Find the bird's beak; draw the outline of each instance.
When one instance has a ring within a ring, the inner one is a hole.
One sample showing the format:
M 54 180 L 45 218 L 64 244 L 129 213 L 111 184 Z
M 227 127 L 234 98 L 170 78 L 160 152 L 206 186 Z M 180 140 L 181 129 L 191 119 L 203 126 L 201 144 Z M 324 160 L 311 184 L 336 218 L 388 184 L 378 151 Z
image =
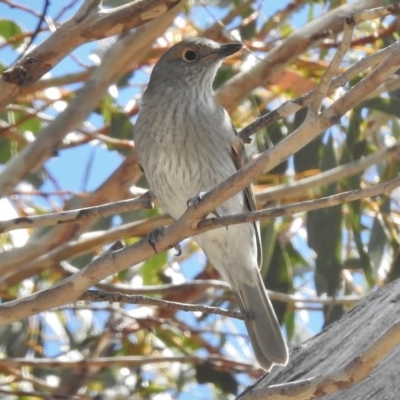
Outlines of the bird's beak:
M 242 49 L 243 45 L 240 43 L 227 43 L 229 44 L 224 44 L 220 46 L 216 53 L 217 53 L 219 57 L 224 58 L 233 54 L 237 52 Z

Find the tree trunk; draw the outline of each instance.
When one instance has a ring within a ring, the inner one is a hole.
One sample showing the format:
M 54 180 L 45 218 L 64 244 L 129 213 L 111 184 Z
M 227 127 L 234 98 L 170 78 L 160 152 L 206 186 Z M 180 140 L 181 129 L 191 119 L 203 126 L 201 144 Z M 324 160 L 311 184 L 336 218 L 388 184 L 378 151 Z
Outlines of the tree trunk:
M 261 389 L 269 386 L 291 382 L 334 372 L 346 366 L 351 360 L 365 352 L 375 340 L 397 322 L 400 318 L 400 279 L 372 293 L 338 321 L 330 325 L 319 334 L 291 351 L 289 364 L 285 367 L 274 367 L 271 373 L 267 374 L 239 397 L 241 400 L 255 398 L 251 393 L 252 388 Z M 400 399 L 400 381 L 399 376 L 400 346 L 396 346 L 371 373 L 366 379 L 347 389 L 321 397 L 325 400 L 367 400 Z M 301 397 L 290 397 L 291 399 L 304 399 Z

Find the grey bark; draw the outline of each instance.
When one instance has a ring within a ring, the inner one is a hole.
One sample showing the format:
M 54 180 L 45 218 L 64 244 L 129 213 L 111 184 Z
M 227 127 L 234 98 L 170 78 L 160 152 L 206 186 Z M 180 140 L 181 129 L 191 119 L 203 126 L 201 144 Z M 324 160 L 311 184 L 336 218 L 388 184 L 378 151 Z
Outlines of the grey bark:
M 326 328 L 319 334 L 291 351 L 289 364 L 285 367 L 276 367 L 252 386 L 258 388 L 300 380 L 333 372 L 343 367 L 350 361 L 361 354 L 381 335 L 398 321 L 400 317 L 400 279 L 372 293 L 339 320 Z M 371 373 L 368 378 L 346 390 L 324 396 L 323 400 L 391 400 L 400 399 L 400 381 L 399 376 L 400 346 L 397 346 Z M 244 399 L 247 397 L 244 392 L 239 398 Z

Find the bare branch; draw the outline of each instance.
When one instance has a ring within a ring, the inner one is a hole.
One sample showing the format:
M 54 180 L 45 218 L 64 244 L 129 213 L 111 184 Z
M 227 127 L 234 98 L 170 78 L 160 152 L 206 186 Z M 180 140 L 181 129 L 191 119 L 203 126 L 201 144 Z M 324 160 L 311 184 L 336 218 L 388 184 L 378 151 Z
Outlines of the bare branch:
M 206 290 L 211 288 L 216 289 L 230 290 L 230 286 L 225 282 L 217 280 L 199 280 L 201 279 L 179 284 L 149 285 L 141 287 L 132 287 L 131 285 L 116 283 L 104 283 L 102 282 L 96 285 L 96 287 L 106 292 L 116 292 L 127 295 L 148 295 L 152 294 L 163 295 L 167 295 L 173 293 L 188 291 L 192 291 L 200 288 Z M 78 269 L 73 267 L 73 274 L 79 271 Z
M 15 98 L 22 90 L 36 81 L 76 48 L 85 43 L 124 32 L 148 22 L 166 12 L 178 4 L 180 0 L 137 0 L 108 11 L 101 8 L 101 1 L 85 1 L 77 12 L 72 18 L 61 25 L 48 39 L 17 62 L 14 66 L 3 73 L 0 82 L 0 106 L 1 110 Z M 118 57 L 113 60 L 118 63 Z
M 96 105 L 99 99 L 109 86 L 120 74 L 125 67 L 143 58 L 149 46 L 169 25 L 179 10 L 179 6 L 175 9 L 132 33 L 123 36 L 112 46 L 104 57 L 99 67 L 95 70 L 87 81 L 84 87 L 70 103 L 66 109 L 52 122 L 44 128 L 33 143 L 23 149 L 19 154 L 6 164 L 0 173 L 0 195 L 6 195 L 26 176 L 44 163 L 48 158 L 52 157 L 65 135 L 78 127 L 85 119 L 88 114 Z M 174 3 L 178 0 L 170 0 Z M 0 83 L 0 94 L 1 92 L 1 81 Z
M 231 290 L 230 286 L 226 283 L 222 281 L 212 280 L 195 280 L 190 282 L 179 284 L 169 284 L 153 286 L 145 286 L 137 288 L 133 288 L 132 285 L 108 283 L 100 283 L 95 286 L 107 292 L 113 292 L 115 291 L 127 295 L 139 295 L 160 294 L 164 295 L 184 291 L 192 291 L 199 288 L 210 289 L 210 288 L 217 289 Z M 339 304 L 353 304 L 361 301 L 364 297 L 351 295 L 336 297 L 306 297 L 299 295 L 295 295 L 268 290 L 267 291 L 270 299 L 293 305 L 298 303 L 326 305 Z M 74 273 L 80 271 L 76 268 L 74 268 Z
M 40 257 L 61 245 L 63 247 L 76 237 L 77 229 L 76 224 L 66 224 L 55 227 L 41 238 L 33 238 L 21 249 L 14 249 L 2 254 L 2 259 L 0 263 L 0 269 L 16 272 L 22 264 L 27 275 L 27 265 L 31 264 L 33 260 L 39 261 Z M 109 51 L 102 61 L 110 68 L 114 70 L 120 59 L 124 59 L 127 65 L 132 62 L 138 54 L 144 55 L 144 49 L 150 46 L 152 40 L 156 39 L 171 23 L 180 9 L 179 5 L 153 22 L 147 24 L 132 34 L 127 35 L 126 39 L 131 37 L 132 43 L 127 42 L 127 46 L 119 46 L 119 51 Z M 80 207 L 87 207 L 128 197 L 128 187 L 135 183 L 142 174 L 139 168 L 135 152 L 130 152 L 117 170 L 89 197 L 80 202 Z M 48 143 L 51 143 L 52 139 L 60 135 L 59 140 L 67 133 L 63 124 L 56 119 L 52 124 L 53 130 L 48 126 L 47 135 L 40 134 L 36 141 L 42 141 L 42 144 L 28 151 L 27 158 L 20 158 L 21 154 L 15 158 L 15 165 L 11 167 L 10 176 L 5 176 L 0 173 L 0 182 L 9 184 L 18 181 L 18 178 L 14 179 L 13 174 L 25 175 L 36 162 L 36 157 L 40 157 L 42 148 L 47 148 Z M 89 224 L 87 219 L 79 224 L 79 229 L 84 230 Z M 101 75 L 99 74 L 98 87 L 106 87 Z M 77 109 L 87 106 L 79 103 L 75 104 Z M 72 113 L 72 117 L 76 120 L 77 116 Z
M 22 299 L 11 301 L 0 306 L 0 326 L 26 317 L 44 310 L 73 302 L 79 299 L 88 288 L 92 286 L 111 273 L 122 270 L 130 265 L 142 261 L 152 255 L 153 248 L 146 239 L 138 243 L 118 251 L 109 250 L 101 256 L 90 263 L 87 267 L 51 288 L 33 294 Z M 193 236 L 219 226 L 225 226 L 232 223 L 240 223 L 244 221 L 254 221 L 263 218 L 302 211 L 302 205 L 308 207 L 310 202 L 302 203 L 275 209 L 254 212 L 243 215 L 230 216 L 203 220 L 199 224 L 194 224 L 203 208 L 208 205 L 205 200 L 196 207 L 190 207 L 183 217 L 166 229 L 165 234 L 158 240 L 157 247 L 159 251 L 174 247 L 176 243 L 186 237 Z M 324 199 L 312 201 L 314 208 L 316 203 L 320 208 L 335 205 L 341 202 L 355 200 L 367 196 L 373 196 L 391 190 L 400 185 L 400 176 L 391 180 L 367 189 L 343 193 Z M 221 197 L 224 192 L 220 189 Z M 222 184 L 217 188 L 222 188 Z
M 248 222 L 252 222 L 280 216 L 292 215 L 300 212 L 304 212 L 333 206 L 352 201 L 359 200 L 363 198 L 376 196 L 385 193 L 389 192 L 400 186 L 400 176 L 367 188 L 354 190 L 337 194 L 314 200 L 305 201 L 284 206 L 278 206 L 258 211 L 221 217 L 209 218 L 203 220 L 198 224 L 199 232 L 196 234 L 209 230 L 209 227 L 219 227 Z
M 391 48 L 390 57 L 377 66 L 374 70 L 318 116 L 310 112 L 301 126 L 271 149 L 259 155 L 257 159 L 250 162 L 245 165 L 236 173 L 230 178 L 219 185 L 204 196 L 204 201 L 198 207 L 196 215 L 204 216 L 238 192 L 248 186 L 251 182 L 251 177 L 256 177 L 270 170 L 296 152 L 317 137 L 321 132 L 337 123 L 342 115 L 349 110 L 355 107 L 365 96 L 369 92 L 382 83 L 397 70 L 400 63 L 400 43 L 396 42 Z M 192 211 L 190 210 L 185 214 L 188 218 Z M 208 223 L 204 221 L 201 223 Z
M 273 187 L 265 189 L 256 190 L 256 198 L 258 202 L 267 203 L 273 200 L 277 200 L 281 198 L 289 199 L 305 193 L 312 188 L 322 186 L 356 174 L 359 172 L 363 171 L 368 167 L 379 163 L 383 161 L 389 161 L 399 158 L 400 144 L 393 145 L 395 146 L 382 149 L 368 156 L 337 167 L 323 172 L 322 173 L 287 184 L 277 185 Z
M 12 271 L 17 272 L 23 264 L 25 271 L 30 264 L 40 261 L 44 254 L 55 251 L 60 247 L 64 248 L 69 246 L 71 242 L 74 242 L 78 234 L 88 228 L 91 220 L 84 220 L 77 224 L 64 224 L 56 226 L 40 237 L 31 236 L 27 244 L 22 248 L 13 249 L 2 254 L 0 265 L 0 275 L 6 271 Z M 130 189 L 132 184 L 136 183 L 138 179 L 142 176 L 138 163 L 135 152 L 130 152 L 122 163 L 109 177 L 105 182 L 88 197 L 80 199 L 74 198 L 77 207 L 89 207 L 108 202 L 117 201 L 131 196 Z M 112 238 L 107 244 L 116 240 L 122 235 Z M 102 232 L 102 235 L 106 235 L 110 232 Z
M 319 84 L 314 95 L 313 100 L 310 106 L 310 110 L 314 113 L 319 113 L 322 102 L 325 97 L 333 78 L 336 74 L 345 55 L 350 47 L 352 39 L 354 28 L 354 24 L 350 24 L 348 18 L 345 19 L 343 37 L 337 50 L 335 53 L 333 58 L 324 72 Z
M 348 17 L 350 23 L 357 24 L 363 21 L 370 20 L 400 13 L 400 3 L 395 3 L 387 6 L 379 7 L 371 9 L 367 9 L 368 7 L 363 10 L 356 12 Z
M 43 358 L 39 359 L 17 358 L 7 358 L 0 359 L 0 366 L 4 365 L 10 367 L 21 367 L 25 366 L 41 368 L 59 368 L 63 369 L 70 368 L 75 368 L 106 367 L 120 367 L 124 366 L 131 367 L 157 363 L 161 364 L 165 363 L 169 364 L 174 362 L 199 364 L 206 363 L 211 363 L 217 366 L 224 366 L 228 368 L 247 371 L 256 369 L 253 365 L 239 362 L 219 356 L 209 354 L 206 358 L 194 356 L 164 356 L 166 355 L 156 356 L 147 355 L 145 356 L 107 357 L 102 357 L 77 360 L 67 360 Z
M 395 145 L 391 147 L 383 149 L 364 158 L 335 168 L 314 176 L 289 184 L 276 186 L 256 192 L 256 197 L 258 201 L 268 202 L 270 200 L 275 200 L 283 197 L 287 198 L 296 196 L 309 190 L 310 188 L 328 184 L 329 183 L 355 174 L 363 170 L 369 166 L 384 160 L 388 161 L 399 156 L 399 145 Z M 29 217 L 23 217 L 10 220 L 0 221 L 0 233 L 23 228 L 35 228 L 69 222 L 76 222 L 87 218 L 102 217 L 144 208 L 152 208 L 151 200 L 153 195 L 147 194 L 137 199 L 124 200 L 112 203 L 58 213 Z
M 250 143 L 250 136 L 262 129 L 281 119 L 292 115 L 302 109 L 310 105 L 317 90 L 313 90 L 308 93 L 294 100 L 288 101 L 284 103 L 275 110 L 272 111 L 259 118 L 241 130 L 239 134 L 244 143 Z M 389 57 L 392 51 L 393 44 L 365 58 L 362 59 L 350 67 L 343 73 L 333 79 L 329 86 L 327 95 L 331 95 L 334 91 L 348 83 L 351 79 L 367 69 L 374 67 L 380 64 Z M 392 81 L 393 76 L 388 77 L 388 81 Z M 382 82 L 384 85 L 386 81 Z
M 294 31 L 280 46 L 276 47 L 269 52 L 265 58 L 249 70 L 242 71 L 235 76 L 219 88 L 216 94 L 219 102 L 229 111 L 235 109 L 240 103 L 246 95 L 259 86 L 263 86 L 268 82 L 275 82 L 279 80 L 279 75 L 284 67 L 288 65 L 308 48 L 317 43 L 322 39 L 320 32 L 329 31 L 333 34 L 339 33 L 343 30 L 344 26 L 343 22 L 345 17 L 354 12 L 372 8 L 381 5 L 381 0 L 365 0 L 348 4 L 337 8 L 332 11 L 313 20 L 305 26 Z
M 78 222 L 85 219 L 108 216 L 139 209 L 150 209 L 154 207 L 151 201 L 151 194 L 147 192 L 138 198 L 125 200 L 117 202 L 75 210 L 71 210 L 62 212 L 30 217 L 22 217 L 4 221 L 0 221 L 0 234 L 15 229 L 29 228 L 31 229 L 45 226 L 54 225 L 70 222 Z
M 252 317 L 247 316 L 240 312 L 237 312 L 210 306 L 185 304 L 184 303 L 155 299 L 147 296 L 139 295 L 128 295 L 115 292 L 89 291 L 82 294 L 81 300 L 100 302 L 106 301 L 113 302 L 120 302 L 130 304 L 143 304 L 156 306 L 169 309 L 191 312 L 200 312 L 210 314 L 215 314 L 242 320 Z
M 50 268 L 62 260 L 78 256 L 90 252 L 95 252 L 103 246 L 116 241 L 120 238 L 139 237 L 145 236 L 158 227 L 170 224 L 173 221 L 171 217 L 165 215 L 153 218 L 137 221 L 103 231 L 92 232 L 86 235 L 82 235 L 80 239 L 76 241 L 71 241 L 63 244 L 53 250 L 45 252 L 39 257 L 20 265 L 16 270 L 12 265 L 1 264 L 2 275 L 0 281 L 0 291 L 15 284 L 28 277 L 38 273 L 46 268 Z M 19 249 L 21 253 L 21 258 L 25 257 L 29 259 L 30 250 L 25 252 L 25 248 Z

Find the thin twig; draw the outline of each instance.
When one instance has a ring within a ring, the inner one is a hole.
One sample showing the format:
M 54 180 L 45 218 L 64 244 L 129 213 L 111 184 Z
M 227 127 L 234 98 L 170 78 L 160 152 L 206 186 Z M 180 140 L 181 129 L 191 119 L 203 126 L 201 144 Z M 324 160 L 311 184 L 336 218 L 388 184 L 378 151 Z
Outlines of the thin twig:
M 295 197 L 308 191 L 312 188 L 322 186 L 356 174 L 357 173 L 364 170 L 368 167 L 379 163 L 383 161 L 388 161 L 399 158 L 400 144 L 395 144 L 397 145 L 382 149 L 370 155 L 351 162 L 323 172 L 322 173 L 287 184 L 278 185 L 264 189 L 256 189 L 256 198 L 258 202 L 267 203 L 273 200 L 277 200 L 282 198 L 286 199 Z
M 194 281 L 178 284 L 169 284 L 138 287 L 140 288 L 134 288 L 130 285 L 107 283 L 100 283 L 95 286 L 106 292 L 118 292 L 127 295 L 142 295 L 159 294 L 163 295 L 185 291 L 192 291 L 199 288 L 210 289 L 210 288 L 219 289 L 230 290 L 230 286 L 226 282 L 215 280 L 194 280 Z M 295 305 L 296 303 L 328 305 L 337 304 L 353 304 L 362 300 L 363 296 L 353 296 L 349 295 L 337 297 L 308 297 L 284 293 L 271 290 L 267 290 L 269 296 L 271 300 L 279 301 L 285 303 Z M 75 273 L 79 271 L 77 268 L 74 268 Z
M 103 217 L 140 209 L 152 209 L 153 205 L 151 199 L 151 194 L 147 192 L 140 197 L 133 199 L 124 200 L 117 202 L 75 210 L 71 210 L 58 213 L 53 213 L 44 215 L 28 217 L 20 217 L 4 221 L 0 221 L 0 234 L 14 229 L 31 228 L 36 228 L 45 226 L 54 225 L 70 222 L 78 222 L 85 219 L 92 218 Z
M 64 243 L 52 250 L 42 254 L 42 256 L 26 262 L 16 269 L 11 266 L 1 265 L 0 291 L 17 283 L 26 278 L 54 265 L 63 260 L 91 252 L 95 252 L 99 248 L 117 240 L 120 238 L 137 237 L 144 237 L 157 227 L 167 225 L 173 221 L 171 217 L 163 215 L 158 217 L 137 221 L 103 231 L 92 232 L 82 235 L 79 240 Z
M 349 16 L 348 19 L 353 21 L 352 24 L 357 24 L 364 21 L 379 18 L 386 17 L 384 16 L 399 14 L 400 12 L 400 3 L 395 3 L 387 6 L 384 6 L 371 9 L 367 9 L 356 12 Z
M 250 137 L 258 131 L 282 119 L 290 116 L 302 109 L 310 105 L 316 92 L 316 88 L 308 93 L 294 100 L 291 100 L 284 103 L 276 109 L 264 115 L 251 123 L 240 131 L 239 135 L 243 142 L 248 143 L 251 141 Z M 393 48 L 396 44 L 395 43 L 359 61 L 337 77 L 330 83 L 327 94 L 329 95 L 339 88 L 343 86 L 356 76 L 367 69 L 378 65 L 388 58 L 392 52 Z
M 39 20 L 35 29 L 30 38 L 29 42 L 25 47 L 25 48 L 22 53 L 15 62 L 15 63 L 19 61 L 22 57 L 24 57 L 26 53 L 39 33 L 41 29 L 41 26 L 45 18 L 50 2 L 49 0 L 45 0 L 43 5 L 43 9 L 41 13 L 40 14 Z
M 350 24 L 349 20 L 345 18 L 343 37 L 338 48 L 323 75 L 313 97 L 310 107 L 310 111 L 314 113 L 319 113 L 322 102 L 325 97 L 334 76 L 337 72 L 343 59 L 347 52 L 350 47 L 354 29 L 354 24 Z
M 211 227 L 220 227 L 247 222 L 251 222 L 282 216 L 292 215 L 297 213 L 320 209 L 333 206 L 352 201 L 359 200 L 363 198 L 376 196 L 385 193 L 389 192 L 400 186 L 400 176 L 394 178 L 371 187 L 349 191 L 325 197 L 319 199 L 306 201 L 283 206 L 272 207 L 263 210 L 240 214 L 231 215 L 222 217 L 208 218 L 201 221 L 198 223 L 199 233 L 206 231 Z
M 21 367 L 26 366 L 40 368 L 58 368 L 62 369 L 100 367 L 119 367 L 126 366 L 130 367 L 146 365 L 155 363 L 159 364 L 179 362 L 180 363 L 190 363 L 195 364 L 210 363 L 219 366 L 223 366 L 234 369 L 247 371 L 256 369 L 253 365 L 237 361 L 214 355 L 208 355 L 207 357 L 189 356 L 167 356 L 163 355 L 157 356 L 146 355 L 142 356 L 100 357 L 77 360 L 67 360 L 44 358 L 37 359 L 21 358 L 6 358 L 0 359 L 0 366 L 4 365 L 6 366 Z
M 200 312 L 210 314 L 214 314 L 244 320 L 251 317 L 240 312 L 232 311 L 216 307 L 200 305 L 194 305 L 164 300 L 156 299 L 147 296 L 137 295 L 128 295 L 116 292 L 88 291 L 82 295 L 81 300 L 100 302 L 106 301 L 113 302 L 120 302 L 128 304 L 140 304 L 151 305 L 173 310 L 193 312 Z

